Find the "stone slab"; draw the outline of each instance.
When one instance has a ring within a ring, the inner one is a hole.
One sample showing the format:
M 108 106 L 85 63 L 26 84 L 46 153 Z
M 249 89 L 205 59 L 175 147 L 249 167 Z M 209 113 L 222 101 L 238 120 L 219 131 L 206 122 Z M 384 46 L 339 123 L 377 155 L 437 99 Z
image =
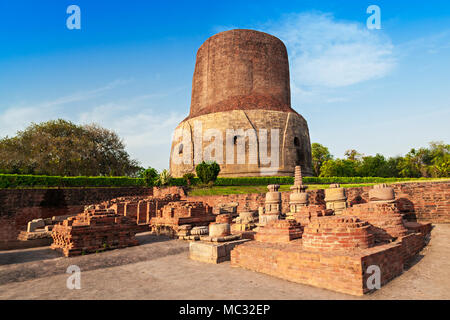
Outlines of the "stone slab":
M 211 263 L 216 264 L 226 261 L 230 261 L 230 253 L 236 246 L 251 240 L 244 239 L 232 241 L 222 243 L 201 241 L 195 242 L 190 242 L 189 255 L 190 259 L 207 263 Z

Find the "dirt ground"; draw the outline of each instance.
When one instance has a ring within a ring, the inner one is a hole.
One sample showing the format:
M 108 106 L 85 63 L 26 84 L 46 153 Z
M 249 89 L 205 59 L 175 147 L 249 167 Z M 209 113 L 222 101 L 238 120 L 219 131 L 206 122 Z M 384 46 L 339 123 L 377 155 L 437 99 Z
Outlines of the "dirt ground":
M 450 299 L 450 278 L 446 272 L 450 272 L 450 225 L 436 225 L 432 232 L 431 242 L 421 253 L 407 271 L 376 292 L 362 297 L 356 297 L 327 290 L 294 283 L 244 269 L 231 267 L 229 262 L 213 265 L 190 260 L 188 256 L 188 243 L 181 241 L 145 234 L 138 235 L 140 246 L 90 255 L 66 258 L 46 247 L 11 251 L 0 251 L 0 299 L 238 299 L 366 299 Z M 81 290 L 68 290 L 65 283 L 70 275 L 65 271 L 69 265 L 78 265 L 81 269 Z

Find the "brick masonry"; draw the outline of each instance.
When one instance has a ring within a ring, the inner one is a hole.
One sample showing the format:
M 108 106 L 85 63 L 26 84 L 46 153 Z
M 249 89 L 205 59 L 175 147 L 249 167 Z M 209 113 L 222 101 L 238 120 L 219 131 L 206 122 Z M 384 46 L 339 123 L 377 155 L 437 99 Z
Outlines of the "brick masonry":
M 411 221 L 429 222 L 436 223 L 450 223 L 450 181 L 438 181 L 436 182 L 421 182 L 392 184 L 400 213 L 404 214 L 407 219 Z M 187 197 L 191 201 L 203 201 L 211 206 L 215 206 L 221 203 L 238 202 L 238 211 L 245 210 L 247 206 L 251 210 L 256 210 L 260 207 L 264 207 L 265 193 L 260 194 L 237 194 L 214 196 L 199 196 Z M 368 186 L 366 187 L 346 188 L 347 198 L 349 204 L 368 203 L 369 199 L 368 191 L 374 187 Z M 324 189 L 308 190 L 310 205 L 324 205 Z M 289 198 L 290 192 L 282 192 L 282 213 L 289 212 Z
M 368 248 L 360 248 L 353 250 L 313 250 L 304 246 L 305 239 L 299 239 L 284 243 L 271 243 L 255 241 L 248 242 L 234 248 L 231 252 L 231 265 L 267 274 L 290 281 L 354 295 L 362 295 L 374 290 L 368 286 L 369 278 L 374 272 L 368 267 L 375 266 L 380 268 L 380 281 L 381 287 L 403 272 L 406 263 L 424 247 L 428 235 L 419 232 L 410 234 L 391 243 L 379 245 Z M 424 226 L 425 232 L 431 231 L 431 226 Z
M 83 212 L 84 206 L 104 201 L 123 196 L 137 196 L 152 195 L 153 190 L 146 188 L 68 188 L 64 189 L 0 189 L 0 242 L 16 240 L 20 231 L 25 230 L 28 222 L 33 219 L 73 214 L 77 214 Z
M 215 196 L 193 196 L 186 197 L 182 188 L 171 187 L 162 190 L 142 188 L 88 188 L 54 189 L 0 189 L 0 241 L 16 240 L 19 232 L 26 229 L 27 222 L 33 219 L 72 214 L 77 214 L 83 211 L 85 205 L 93 204 L 123 196 L 139 196 L 150 195 L 154 194 L 156 198 L 172 193 L 177 193 L 190 201 L 202 201 L 211 206 L 233 202 L 239 203 L 238 211 L 256 210 L 264 206 L 265 194 L 238 194 Z M 409 220 L 414 221 L 438 223 L 450 223 L 450 181 L 436 182 L 403 183 L 390 185 L 394 188 L 399 209 Z M 362 203 L 368 202 L 368 191 L 373 187 L 360 187 L 356 188 L 346 188 L 347 196 L 349 204 Z M 308 190 L 310 205 L 324 205 L 324 189 Z M 282 192 L 282 211 L 285 213 L 289 211 L 289 192 Z

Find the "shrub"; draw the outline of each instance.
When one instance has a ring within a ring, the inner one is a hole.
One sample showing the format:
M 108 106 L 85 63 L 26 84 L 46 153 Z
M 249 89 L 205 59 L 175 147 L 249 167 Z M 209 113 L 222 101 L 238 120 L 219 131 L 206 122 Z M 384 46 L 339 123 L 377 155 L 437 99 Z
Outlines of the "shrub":
M 166 186 L 170 184 L 172 177 L 170 173 L 167 169 L 164 169 L 159 175 L 156 181 L 156 185 L 161 186 Z
M 186 185 L 188 186 L 192 185 L 194 180 L 195 176 L 193 173 L 187 173 L 183 175 L 183 178 Z
M 144 179 L 145 183 L 146 186 L 149 187 L 154 186 L 159 175 L 156 169 L 149 167 L 148 169 L 144 170 L 140 173 L 140 178 Z
M 145 186 L 145 179 L 125 177 L 82 177 L 84 176 L 74 177 L 48 176 L 30 175 L 0 174 L 0 188 L 31 187 L 138 187 Z
M 208 162 L 202 161 L 201 163 L 196 166 L 196 171 L 197 175 L 202 183 L 207 184 L 211 182 L 215 182 L 217 179 L 218 175 L 220 171 L 220 166 L 215 161 L 213 162 Z

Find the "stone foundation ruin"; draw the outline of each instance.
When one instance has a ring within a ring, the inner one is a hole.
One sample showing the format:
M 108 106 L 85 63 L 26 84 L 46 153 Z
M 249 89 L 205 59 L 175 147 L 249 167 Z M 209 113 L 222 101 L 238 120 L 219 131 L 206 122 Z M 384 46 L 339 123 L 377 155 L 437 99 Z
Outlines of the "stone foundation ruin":
M 110 209 L 88 209 L 83 213 L 65 220 L 61 223 L 54 226 L 52 233 L 53 243 L 50 247 L 61 252 L 67 257 L 89 253 L 93 253 L 111 249 L 123 248 L 138 245 L 135 235 L 137 230 L 136 225 L 133 220 L 125 216 L 121 216 Z
M 400 200 L 392 187 L 382 184 L 367 190 L 366 201 L 356 201 L 351 189 L 344 189 L 336 185 L 321 199 L 307 192 L 302 182 L 300 168 L 296 168 L 296 180 L 289 194 L 280 194 L 278 185 L 269 185 L 267 194 L 256 205 L 234 201 L 227 202 L 221 201 L 211 206 L 207 201 L 188 196 L 174 189 L 169 189 L 154 196 L 142 196 L 122 197 L 87 206 L 84 212 L 75 216 L 31 221 L 28 230 L 22 233 L 49 232 L 53 240 L 52 248 L 62 251 L 66 257 L 137 245 L 135 234 L 144 231 L 169 235 L 180 240 L 190 241 L 189 256 L 193 260 L 216 264 L 231 260 L 231 266 L 244 268 L 291 281 L 354 295 L 361 295 L 374 290 L 367 281 L 372 273 L 368 271 L 370 266 L 379 267 L 381 286 L 385 284 L 402 273 L 410 260 L 426 245 L 431 233 L 431 224 L 414 222 L 405 220 L 404 194 Z
M 254 240 L 235 247 L 231 252 L 231 265 L 267 274 L 291 281 L 354 295 L 362 295 L 375 289 L 370 283 L 369 278 L 372 273 L 372 268 L 378 268 L 381 286 L 385 284 L 403 272 L 406 263 L 416 255 L 426 244 L 431 232 L 431 224 L 410 223 L 404 220 L 398 209 L 393 189 L 385 185 L 377 185 L 370 193 L 370 203 L 348 205 L 345 189 L 335 184 L 325 196 L 326 206 L 316 205 L 304 205 L 292 207 L 285 220 L 274 220 L 258 228 Z M 299 193 L 298 187 L 292 189 L 294 194 Z

